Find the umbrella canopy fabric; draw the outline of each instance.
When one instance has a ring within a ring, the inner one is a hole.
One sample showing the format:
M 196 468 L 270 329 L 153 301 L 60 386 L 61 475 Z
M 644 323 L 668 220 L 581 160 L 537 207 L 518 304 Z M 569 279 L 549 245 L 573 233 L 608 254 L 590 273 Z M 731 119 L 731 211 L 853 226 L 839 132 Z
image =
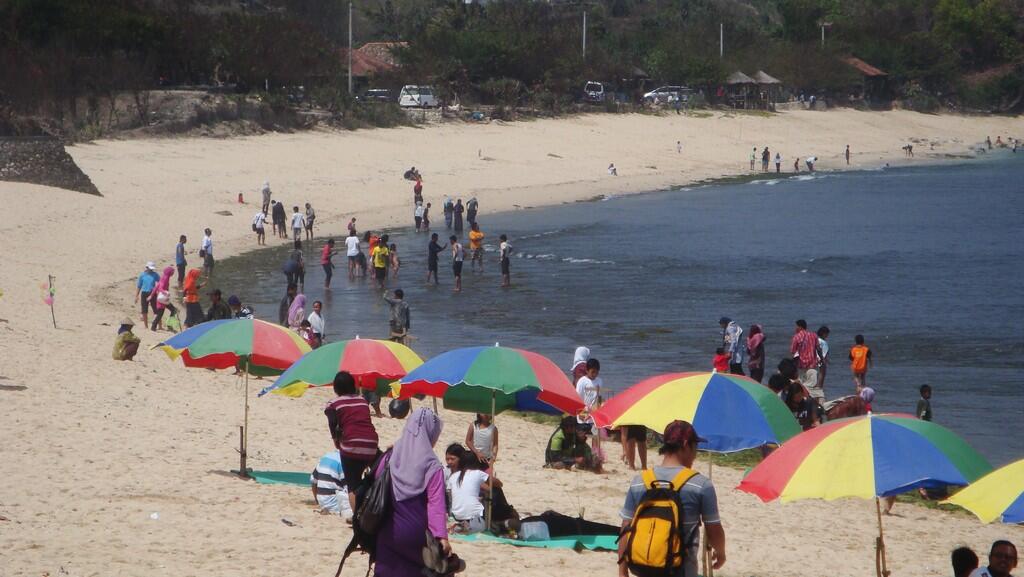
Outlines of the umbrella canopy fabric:
M 982 522 L 989 523 L 999 518 L 1004 523 L 1013 524 L 1024 523 L 1024 458 L 994 471 L 963 489 L 944 502 L 957 505 L 974 513 Z
M 509 409 L 578 414 L 585 406 L 563 372 L 550 360 L 539 354 L 519 349 L 495 346 L 461 348 L 444 353 L 428 361 L 400 380 L 400 399 L 407 399 L 419 393 L 442 398 L 447 409 L 469 412 L 492 413 L 492 400 L 495 414 Z
M 754 468 L 739 485 L 739 489 L 758 496 L 764 501 L 780 498 L 785 501 L 814 498 L 829 500 L 846 497 L 870 498 L 897 495 L 920 487 L 929 488 L 951 485 L 967 485 L 992 470 L 991 465 L 962 439 L 944 427 L 906 415 L 869 415 L 832 421 L 802 433 L 789 441 Z
M 736 71 L 727 77 L 726 83 L 731 85 L 750 84 L 756 84 L 756 81 L 742 72 L 740 71 Z
M 400 378 L 423 363 L 422 359 L 405 345 L 390 341 L 367 339 L 354 339 L 327 344 L 304 355 L 287 370 L 271 385 L 260 391 L 259 397 L 271 392 L 291 397 L 301 397 L 309 387 L 331 385 L 336 374 L 340 371 L 347 371 L 355 377 L 359 387 L 376 390 L 381 382 L 387 384 Z
M 761 70 L 759 70 L 750 78 L 760 85 L 770 85 L 781 84 L 781 81 L 775 78 Z
M 744 376 L 719 373 L 669 373 L 648 378 L 617 394 L 592 415 L 598 426 L 643 425 L 656 431 L 662 431 L 671 421 L 679 419 L 691 422 L 699 435 L 707 440 L 699 448 L 717 452 L 732 452 L 772 444 L 783 443 L 799 433 L 801 428 L 786 406 L 771 390 Z
M 298 334 L 278 325 L 255 319 L 229 319 L 205 322 L 184 331 L 154 346 L 163 350 L 172 360 L 181 357 L 186 366 L 191 367 L 222 369 L 232 367 L 247 368 L 250 373 L 259 375 L 280 374 L 304 354 L 310 351 L 310 347 Z

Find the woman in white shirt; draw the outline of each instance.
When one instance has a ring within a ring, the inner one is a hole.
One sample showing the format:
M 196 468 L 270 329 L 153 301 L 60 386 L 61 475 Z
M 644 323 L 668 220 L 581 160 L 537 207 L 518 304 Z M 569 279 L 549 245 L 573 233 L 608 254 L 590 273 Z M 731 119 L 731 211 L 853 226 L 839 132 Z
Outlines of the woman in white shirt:
M 475 422 L 470 424 L 466 437 L 466 444 L 477 458 L 483 467 L 490 468 L 496 460 L 498 452 L 498 431 L 491 419 L 490 415 L 477 413 Z
M 479 469 L 479 462 L 474 452 L 466 451 L 460 459 L 459 472 L 452 474 L 448 481 L 448 487 L 451 494 L 451 514 L 456 522 L 450 531 L 465 534 L 482 532 L 486 529 L 485 510 L 481 497 L 483 491 L 490 491 L 492 482 L 495 489 L 501 488 L 502 484 L 498 479 L 490 477 L 487 473 Z

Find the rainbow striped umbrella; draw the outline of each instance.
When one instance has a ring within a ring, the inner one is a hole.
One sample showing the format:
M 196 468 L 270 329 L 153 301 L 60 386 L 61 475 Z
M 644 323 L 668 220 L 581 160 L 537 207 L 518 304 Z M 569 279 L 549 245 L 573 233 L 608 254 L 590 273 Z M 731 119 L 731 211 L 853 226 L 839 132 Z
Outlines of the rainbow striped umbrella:
M 982 522 L 989 523 L 999 518 L 1003 523 L 1012 524 L 1024 523 L 1024 458 L 992 472 L 963 489 L 944 502 L 957 505 L 974 513 Z
M 648 378 L 617 394 L 593 414 L 594 421 L 600 427 L 616 427 L 626 425 L 643 425 L 655 431 L 661 431 L 671 422 L 676 419 L 689 421 L 707 442 L 701 445 L 701 449 L 718 452 L 732 452 L 772 444 L 781 444 L 800 432 L 800 427 L 786 406 L 771 390 L 744 376 L 719 373 L 669 373 Z
M 254 375 L 264 376 L 280 374 L 311 349 L 298 334 L 279 325 L 256 319 L 225 319 L 205 322 L 190 328 L 154 346 L 163 350 L 172 360 L 180 357 L 186 366 L 191 367 L 220 369 L 236 367 Z
M 391 341 L 368 339 L 354 339 L 327 344 L 304 355 L 287 370 L 271 385 L 259 392 L 259 397 L 271 392 L 292 397 L 301 397 L 309 387 L 330 385 L 338 371 L 347 371 L 355 377 L 358 386 L 383 392 L 381 388 L 402 377 L 423 363 L 422 359 L 405 345 Z
M 832 421 L 802 433 L 789 441 L 753 469 L 739 485 L 739 489 L 758 496 L 765 501 L 781 498 L 784 502 L 800 499 L 817 498 L 829 500 L 846 497 L 870 498 L 897 495 L 920 487 L 931 488 L 952 485 L 965 486 L 993 469 L 988 462 L 957 435 L 942 426 L 907 415 L 884 414 L 870 415 Z
M 452 410 L 496 414 L 510 409 L 549 412 L 555 411 L 576 414 L 585 406 L 564 374 L 552 361 L 541 355 L 521 349 L 496 346 L 492 347 L 471 347 L 452 350 L 429 360 L 400 380 L 400 398 L 405 399 L 420 394 L 443 398 L 444 406 Z

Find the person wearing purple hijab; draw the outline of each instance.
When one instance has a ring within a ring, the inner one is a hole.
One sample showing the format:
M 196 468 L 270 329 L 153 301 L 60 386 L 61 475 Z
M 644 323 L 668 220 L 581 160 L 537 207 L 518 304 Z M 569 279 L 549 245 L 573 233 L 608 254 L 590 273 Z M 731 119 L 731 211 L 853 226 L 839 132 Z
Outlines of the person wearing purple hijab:
M 393 501 L 390 515 L 378 532 L 376 559 L 374 573 L 375 577 L 403 577 L 421 575 L 424 567 L 422 551 L 426 543 L 426 531 L 440 542 L 446 555 L 450 553 L 446 521 L 445 489 L 443 467 L 433 450 L 444 425 L 435 413 L 426 408 L 417 408 L 407 420 L 403 432 L 387 459 L 382 459 L 377 471 L 378 475 L 385 465 L 390 468 Z

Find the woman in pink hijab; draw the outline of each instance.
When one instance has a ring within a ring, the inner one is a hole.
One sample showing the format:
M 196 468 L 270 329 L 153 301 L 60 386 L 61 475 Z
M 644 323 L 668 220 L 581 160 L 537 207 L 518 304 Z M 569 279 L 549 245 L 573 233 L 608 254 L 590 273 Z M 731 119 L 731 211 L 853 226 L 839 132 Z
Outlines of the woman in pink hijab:
M 754 324 L 749 328 L 747 339 L 748 361 L 748 366 L 750 378 L 760 383 L 763 379 L 764 371 L 765 351 L 764 347 L 765 337 L 762 326 L 758 324 Z
M 156 313 L 150 327 L 152 331 L 161 330 L 163 329 L 162 319 L 165 309 L 169 309 L 172 316 L 177 316 L 177 310 L 171 302 L 169 290 L 170 284 L 170 280 L 175 271 L 175 267 L 169 266 L 163 270 L 161 277 L 151 295 L 153 309 Z

